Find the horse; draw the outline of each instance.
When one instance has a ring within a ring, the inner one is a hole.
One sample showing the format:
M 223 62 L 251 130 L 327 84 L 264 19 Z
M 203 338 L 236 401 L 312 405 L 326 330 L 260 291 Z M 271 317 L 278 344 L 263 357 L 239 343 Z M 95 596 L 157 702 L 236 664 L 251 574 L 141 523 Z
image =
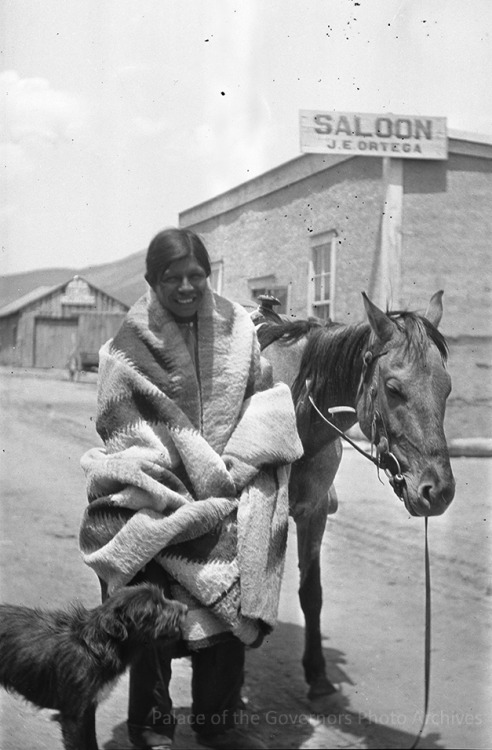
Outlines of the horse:
M 292 465 L 289 487 L 290 513 L 296 523 L 300 577 L 299 598 L 305 621 L 305 640 L 302 661 L 311 711 L 328 714 L 340 707 L 340 694 L 327 677 L 321 642 L 320 619 L 322 596 L 320 577 L 320 549 L 328 514 L 336 510 L 338 501 L 333 483 L 342 457 L 342 435 L 357 422 L 372 446 L 369 458 L 387 473 L 394 491 L 412 516 L 432 516 L 442 514 L 454 498 L 455 486 L 443 426 L 446 400 L 451 390 L 451 379 L 446 367 L 448 352 L 446 341 L 438 329 L 442 314 L 442 290 L 433 295 L 424 315 L 408 311 L 382 311 L 362 292 L 366 321 L 352 325 L 310 320 L 255 321 L 262 354 L 270 363 L 275 378 L 286 382 L 291 388 L 296 411 L 297 426 L 304 448 L 304 456 Z

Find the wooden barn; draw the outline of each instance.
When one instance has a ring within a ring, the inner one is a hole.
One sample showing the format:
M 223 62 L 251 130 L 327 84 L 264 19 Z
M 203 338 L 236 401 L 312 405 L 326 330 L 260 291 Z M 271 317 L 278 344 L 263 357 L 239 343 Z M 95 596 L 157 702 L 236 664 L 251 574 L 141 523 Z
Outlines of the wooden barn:
M 115 334 L 128 310 L 128 306 L 89 283 L 80 276 L 75 276 L 69 280 L 53 287 L 40 287 L 0 309 L 0 365 L 41 368 L 67 368 L 70 362 L 78 362 L 77 369 L 84 369 L 84 356 L 88 367 L 97 364 L 97 353 L 101 345 Z

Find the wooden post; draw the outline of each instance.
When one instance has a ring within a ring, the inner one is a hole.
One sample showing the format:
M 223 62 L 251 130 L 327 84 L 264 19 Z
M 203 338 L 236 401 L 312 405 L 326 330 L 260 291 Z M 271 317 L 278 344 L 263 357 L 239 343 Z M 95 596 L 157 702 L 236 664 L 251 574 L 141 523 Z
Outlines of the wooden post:
M 403 191 L 403 160 L 397 158 L 383 157 L 383 168 L 384 198 L 380 223 L 380 229 L 371 271 L 371 278 L 369 288 L 369 298 L 383 310 L 388 308 L 398 309 L 401 303 L 401 250 Z

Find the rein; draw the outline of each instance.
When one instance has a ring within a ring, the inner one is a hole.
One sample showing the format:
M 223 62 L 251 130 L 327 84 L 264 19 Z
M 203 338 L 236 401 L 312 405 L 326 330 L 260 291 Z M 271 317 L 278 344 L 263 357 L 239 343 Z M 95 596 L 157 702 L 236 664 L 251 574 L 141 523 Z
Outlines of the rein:
M 392 485 L 397 495 L 401 498 L 402 496 L 398 490 L 403 488 L 405 480 L 402 474 L 398 460 L 389 450 L 385 451 L 377 451 L 377 458 L 373 454 L 365 451 L 361 448 L 329 419 L 325 417 L 316 405 L 312 396 L 308 393 L 308 399 L 312 406 L 318 414 L 334 431 L 357 451 L 362 455 L 373 463 L 378 469 L 382 468 L 393 483 Z M 333 407 L 328 409 L 331 414 L 343 412 L 356 412 L 352 407 Z

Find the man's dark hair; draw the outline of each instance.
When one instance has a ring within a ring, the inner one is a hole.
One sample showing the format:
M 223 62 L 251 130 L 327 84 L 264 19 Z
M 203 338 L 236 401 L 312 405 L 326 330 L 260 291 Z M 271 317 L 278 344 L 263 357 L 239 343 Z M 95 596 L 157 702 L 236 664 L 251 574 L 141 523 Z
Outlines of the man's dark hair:
M 208 252 L 199 236 L 189 229 L 169 228 L 158 233 L 151 241 L 146 255 L 146 271 L 145 278 L 151 287 L 155 286 L 168 266 L 173 262 L 192 255 L 205 271 L 207 278 L 211 273 L 211 265 Z

